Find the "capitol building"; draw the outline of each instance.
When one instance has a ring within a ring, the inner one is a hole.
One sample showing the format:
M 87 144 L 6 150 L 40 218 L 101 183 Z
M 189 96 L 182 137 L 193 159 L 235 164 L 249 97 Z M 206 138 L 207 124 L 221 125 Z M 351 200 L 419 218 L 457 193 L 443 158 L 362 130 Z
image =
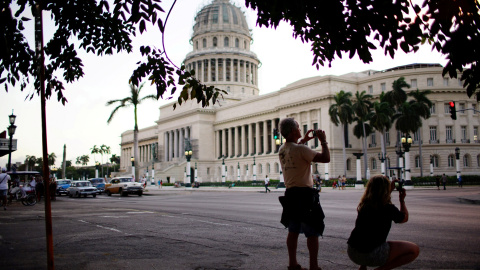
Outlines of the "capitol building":
M 434 175 L 445 174 L 453 176 L 457 173 L 455 149 L 459 148 L 460 174 L 478 174 L 480 167 L 480 140 L 478 132 L 480 124 L 480 115 L 476 99 L 469 99 L 459 80 L 442 76 L 442 66 L 434 63 L 422 64 L 414 63 L 385 70 L 365 70 L 337 76 L 329 75 L 300 79 L 272 93 L 259 95 L 258 80 L 261 55 L 257 56 L 250 48 L 252 37 L 242 10 L 227 0 L 213 0 L 211 4 L 204 6 L 196 15 L 191 39 L 192 51 L 186 55 L 183 63 L 188 70 L 195 70 L 195 77 L 204 83 L 228 92 L 220 102 L 205 108 L 193 101 L 182 104 L 174 110 L 172 104 L 163 105 L 159 109 L 159 116 L 154 125 L 139 130 L 138 136 L 139 154 L 135 164 L 137 175 L 151 174 L 153 166 L 155 181 L 162 179 L 164 183 L 185 182 L 222 182 L 222 163 L 226 166 L 225 181 L 264 179 L 266 174 L 272 179 L 280 179 L 280 164 L 278 158 L 278 146 L 273 137 L 274 129 L 278 128 L 280 120 L 286 117 L 294 117 L 303 132 L 309 129 L 325 129 L 331 153 L 331 162 L 327 164 L 312 164 L 313 171 L 318 173 L 323 179 L 334 178 L 344 174 L 342 128 L 333 124 L 328 113 L 329 108 L 334 102 L 333 96 L 342 90 L 353 93 L 365 91 L 377 100 L 381 93 L 391 90 L 393 81 L 403 76 L 411 88 L 406 92 L 418 89 L 433 91 L 428 97 L 433 103 L 430 119 L 423 120 L 422 128 L 412 136 L 409 165 L 412 176 L 431 175 L 431 163 Z M 347 178 L 355 178 L 357 173 L 357 158 L 352 154 L 363 152 L 362 141 L 353 135 L 353 123 L 347 129 L 345 138 Z M 381 174 L 381 168 L 379 159 L 381 134 L 377 131 L 367 138 L 367 166 L 370 175 Z M 133 129 L 121 133 L 121 174 L 131 174 L 131 159 L 133 155 Z M 398 166 L 397 146 L 400 136 L 393 126 L 386 135 L 386 160 L 387 168 Z M 187 164 L 185 151 L 188 147 L 192 150 L 190 179 L 185 180 Z M 457 110 L 457 120 L 450 119 L 449 101 L 455 101 Z M 319 142 L 313 139 L 307 144 L 313 149 L 321 150 Z M 362 177 L 365 172 L 364 157 L 361 162 Z M 392 174 L 394 170 L 387 170 L 387 174 Z M 422 145 L 421 154 L 419 148 L 420 141 Z M 254 175 L 254 163 L 257 167 Z

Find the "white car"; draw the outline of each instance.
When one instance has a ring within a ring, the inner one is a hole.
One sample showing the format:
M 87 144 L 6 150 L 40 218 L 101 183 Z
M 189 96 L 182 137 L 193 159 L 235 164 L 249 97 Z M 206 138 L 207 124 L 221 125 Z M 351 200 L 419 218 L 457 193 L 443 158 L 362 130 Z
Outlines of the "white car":
M 131 181 L 133 180 L 133 179 L 129 177 L 117 177 L 119 178 L 114 178 L 109 181 L 110 182 L 105 185 L 105 193 L 109 196 L 111 196 L 111 194 L 119 194 L 122 196 L 126 196 L 129 194 L 137 194 L 138 196 L 142 196 L 143 192 L 143 187 L 141 183 Z
M 82 196 L 86 197 L 89 195 L 93 195 L 91 196 L 96 197 L 98 191 L 97 188 L 93 187 L 90 181 L 74 181 L 68 189 L 67 187 L 67 194 L 69 197 L 73 197 L 73 196 L 77 197 L 81 197 Z

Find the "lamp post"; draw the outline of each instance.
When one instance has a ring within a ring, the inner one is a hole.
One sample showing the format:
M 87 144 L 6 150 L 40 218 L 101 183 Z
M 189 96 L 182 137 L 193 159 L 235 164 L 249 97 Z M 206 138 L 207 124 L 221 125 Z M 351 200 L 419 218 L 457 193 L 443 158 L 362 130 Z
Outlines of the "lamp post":
M 198 175 L 197 164 L 195 161 L 195 168 L 194 177 L 194 181 L 197 182 Z
M 386 156 L 385 155 L 383 152 L 379 152 L 381 153 L 378 153 L 378 157 L 381 163 L 381 174 L 384 175 L 386 174 L 385 165 Z
M 193 154 L 193 151 L 190 149 L 186 149 L 185 152 L 185 156 L 187 160 L 186 171 L 186 177 L 184 181 L 186 189 L 191 187 L 190 177 L 191 178 L 190 172 L 191 168 L 190 167 L 190 161 Z
M 281 165 L 280 166 L 279 171 L 280 169 L 279 176 L 279 183 L 277 187 L 278 188 L 286 188 L 284 181 L 283 173 Z M 285 139 L 282 140 L 278 138 L 278 139 L 275 140 L 276 146 L 277 144 L 277 149 L 279 149 L 279 146 L 284 144 L 285 143 Z M 278 153 L 278 150 L 277 151 Z
M 225 168 L 224 157 L 226 156 L 222 155 L 222 172 L 221 170 L 222 176 L 222 186 L 225 182 Z
M 457 146 L 455 149 L 456 163 L 456 171 L 457 179 L 461 178 L 460 177 L 461 172 L 460 171 L 460 150 Z
M 10 171 L 11 169 L 11 154 L 13 145 L 12 144 L 13 136 L 16 130 L 16 126 L 14 125 L 16 117 L 13 113 L 13 109 L 12 111 L 12 113 L 9 117 L 9 121 L 10 125 L 8 128 L 9 142 L 9 149 L 8 166 L 7 171 Z
M 254 160 L 253 167 L 253 181 L 256 181 L 256 168 L 255 157 L 253 157 L 253 162 Z
M 53 166 L 51 170 L 52 172 L 52 176 L 55 180 L 56 178 L 56 173 L 58 169 L 54 166 Z
M 155 184 L 154 173 L 155 172 L 154 167 L 154 163 L 156 159 L 156 144 L 154 143 L 153 142 L 151 146 L 152 148 L 152 171 L 151 184 L 153 185 Z
M 401 138 L 401 142 L 405 150 L 405 188 L 413 188 L 413 184 L 411 180 L 410 163 L 410 157 L 409 153 L 410 147 L 412 143 L 412 139 L 407 133 L 407 137 L 403 137 Z
M 240 166 L 238 161 L 237 166 L 237 181 L 240 181 Z
M 131 157 L 131 161 L 132 171 L 133 180 L 135 183 L 136 178 L 135 180 L 135 161 L 134 157 Z
M 400 143 L 397 143 L 395 152 L 398 156 L 398 166 L 395 168 L 398 169 L 398 180 L 401 181 L 403 180 L 403 168 L 404 170 L 403 163 L 403 154 L 406 153 L 402 151 L 402 148 Z
M 98 178 L 98 168 L 100 164 L 98 161 L 95 163 L 95 178 Z

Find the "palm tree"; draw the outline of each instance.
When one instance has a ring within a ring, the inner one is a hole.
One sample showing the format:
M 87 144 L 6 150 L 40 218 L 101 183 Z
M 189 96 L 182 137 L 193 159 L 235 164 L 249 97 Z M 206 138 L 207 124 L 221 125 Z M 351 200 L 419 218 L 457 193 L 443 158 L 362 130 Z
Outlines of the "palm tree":
M 76 158 L 76 160 L 75 164 L 80 164 L 78 165 L 82 164 L 82 161 L 80 156 Z
M 407 99 L 407 94 L 403 88 L 410 88 L 410 85 L 406 82 L 404 77 L 400 77 L 399 79 L 395 80 L 392 84 L 392 90 L 387 92 L 384 97 L 386 102 L 390 103 L 393 106 L 398 110 L 398 109 Z
M 89 156 L 87 155 L 82 155 L 80 158 L 81 163 L 84 167 L 85 166 L 88 164 L 89 160 Z
M 35 166 L 36 162 L 36 158 L 35 156 L 31 156 L 27 155 L 26 158 L 25 163 L 27 168 L 26 170 L 32 169 L 33 170 Z
M 368 136 L 371 132 L 366 132 L 365 122 L 368 121 L 368 117 L 370 114 L 372 104 L 370 100 L 372 97 L 372 95 L 366 93 L 366 91 L 362 91 L 361 93 L 357 91 L 355 94 L 355 101 L 352 106 L 352 108 L 355 113 L 357 117 L 357 120 L 361 126 L 361 130 L 363 133 L 363 143 L 364 163 L 364 167 L 365 179 L 367 179 L 368 160 L 367 145 L 366 141 Z M 359 138 L 361 137 L 356 137 Z
M 119 109 L 128 107 L 133 106 L 134 110 L 134 162 L 138 162 L 138 134 L 137 107 L 145 100 L 151 99 L 152 100 L 157 100 L 157 97 L 154 95 L 148 95 L 140 99 L 140 93 L 143 88 L 144 83 L 137 88 L 132 84 L 130 84 L 130 96 L 122 99 L 113 100 L 107 101 L 106 106 L 114 104 L 119 104 L 115 108 L 111 113 L 110 117 L 108 118 L 107 123 L 111 122 L 114 116 Z M 138 180 L 137 176 L 134 177 Z M 136 175 L 138 171 L 137 169 Z
M 99 153 L 101 154 L 102 160 L 102 176 L 103 174 L 103 154 L 107 154 L 107 155 L 111 153 L 110 148 L 111 147 L 104 145 L 106 144 L 102 144 L 100 147 L 100 149 Z M 108 174 L 108 166 L 107 168 L 107 176 Z
M 52 153 L 48 155 L 48 165 L 50 166 L 54 166 L 56 160 L 56 156 L 55 153 L 52 152 Z
M 387 131 L 391 128 L 393 120 L 392 119 L 395 112 L 394 110 L 388 102 L 385 101 L 383 92 L 380 96 L 380 101 L 373 102 L 373 114 L 370 120 L 370 124 L 377 130 L 382 134 L 381 139 L 381 151 L 386 158 L 386 146 L 385 135 Z
M 411 102 L 414 109 L 421 118 L 426 119 L 430 118 L 431 114 L 430 108 L 431 108 L 433 103 L 426 96 L 432 92 L 429 90 L 419 91 L 421 90 L 417 89 L 416 90 L 409 93 L 407 95 L 413 97 L 413 100 L 409 101 Z M 420 161 L 420 167 L 421 177 L 423 177 L 423 169 L 422 146 L 422 141 L 421 132 L 418 132 L 419 149 Z
M 91 150 L 91 154 L 93 154 L 95 163 L 96 163 L 96 161 L 95 154 L 99 154 L 101 150 L 102 149 L 98 148 L 95 144 L 90 150 Z
M 333 97 L 335 102 L 335 103 L 330 106 L 329 111 L 330 118 L 332 122 L 337 126 L 341 123 L 342 129 L 343 151 L 344 175 L 346 175 L 346 145 L 345 134 L 347 131 L 347 125 L 353 121 L 353 115 L 354 113 L 352 108 L 352 104 L 350 99 L 352 95 L 351 92 L 346 92 L 342 90 Z
M 115 155 L 117 154 L 113 154 L 110 159 L 110 161 L 113 165 L 114 163 L 114 172 L 115 170 L 115 165 L 120 163 L 120 157 L 118 156 Z

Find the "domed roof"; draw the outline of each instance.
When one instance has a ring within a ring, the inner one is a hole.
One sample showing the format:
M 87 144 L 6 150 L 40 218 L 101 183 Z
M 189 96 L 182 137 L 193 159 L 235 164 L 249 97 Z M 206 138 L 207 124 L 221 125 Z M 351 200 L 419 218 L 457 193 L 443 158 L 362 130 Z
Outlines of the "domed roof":
M 214 0 L 211 4 L 204 6 L 197 14 L 195 18 L 195 24 L 193 28 L 193 33 L 192 38 L 198 35 L 210 32 L 235 32 L 244 34 L 250 37 L 250 32 L 244 14 L 239 7 L 234 6 L 229 0 Z

